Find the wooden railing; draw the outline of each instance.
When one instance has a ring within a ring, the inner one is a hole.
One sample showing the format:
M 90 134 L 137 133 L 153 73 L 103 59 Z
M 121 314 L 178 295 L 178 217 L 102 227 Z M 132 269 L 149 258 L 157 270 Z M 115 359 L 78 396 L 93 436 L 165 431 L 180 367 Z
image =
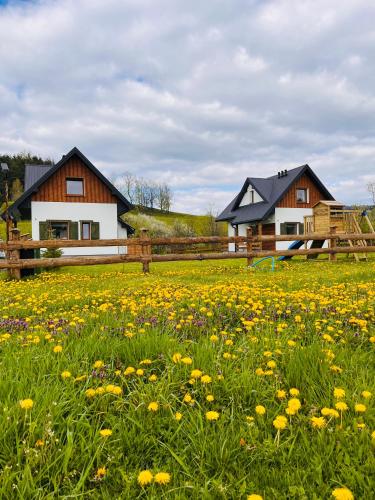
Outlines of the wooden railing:
M 11 230 L 11 240 L 7 243 L 0 243 L 0 249 L 6 252 L 7 259 L 0 260 L 0 269 L 8 269 L 9 276 L 16 279 L 21 278 L 21 269 L 40 268 L 53 268 L 57 267 L 141 262 L 145 273 L 149 272 L 149 266 L 151 262 L 230 259 L 237 258 L 246 258 L 249 266 L 253 263 L 253 259 L 268 256 L 287 256 L 328 254 L 331 260 L 336 260 L 336 254 L 342 253 L 353 254 L 365 254 L 375 252 L 375 233 L 364 233 L 336 234 L 334 227 L 330 233 L 295 235 L 265 235 L 261 236 L 252 234 L 251 228 L 248 228 L 246 236 L 225 237 L 221 236 L 193 237 L 150 238 L 146 230 L 142 230 L 141 238 L 94 240 L 44 240 L 40 241 L 23 238 L 17 229 Z M 125 254 L 84 256 L 64 256 L 57 258 L 43 258 L 37 259 L 21 258 L 21 251 L 25 250 L 46 248 L 51 249 L 76 248 L 100 247 L 132 247 L 136 247 L 137 251 Z M 169 247 L 185 245 L 184 246 L 203 244 L 225 244 L 241 244 L 243 251 L 239 252 L 224 251 L 205 253 L 181 253 L 158 254 L 152 253 L 152 247 L 156 245 Z M 313 240 L 329 240 L 329 248 L 302 248 L 298 250 L 261 250 L 263 242 L 295 241 L 294 240 L 306 241 Z M 341 241 L 351 241 L 351 246 L 340 246 Z M 360 246 L 352 242 L 361 242 Z

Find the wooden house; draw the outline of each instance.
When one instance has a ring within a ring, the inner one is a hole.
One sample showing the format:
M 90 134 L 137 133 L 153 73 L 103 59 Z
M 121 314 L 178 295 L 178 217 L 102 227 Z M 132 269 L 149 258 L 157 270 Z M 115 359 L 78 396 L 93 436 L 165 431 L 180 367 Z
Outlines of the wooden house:
M 10 208 L 9 212 L 13 219 L 31 219 L 32 227 L 32 239 L 37 240 L 60 239 L 73 239 L 90 240 L 126 238 L 135 231 L 122 220 L 121 216 L 132 208 L 131 204 L 97 168 L 75 147 L 54 165 L 27 165 L 25 171 L 25 191 Z M 123 247 L 64 248 L 64 254 L 73 255 L 89 255 L 123 253 L 127 249 Z

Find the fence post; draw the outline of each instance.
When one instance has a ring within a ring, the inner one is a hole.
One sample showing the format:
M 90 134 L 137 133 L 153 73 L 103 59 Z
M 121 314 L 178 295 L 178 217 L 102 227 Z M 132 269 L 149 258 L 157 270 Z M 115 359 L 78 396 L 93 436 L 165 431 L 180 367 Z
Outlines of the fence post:
M 9 278 L 19 280 L 21 277 L 21 269 L 19 268 L 13 268 L 9 269 L 8 270 L 8 276 Z M 7 258 L 11 261 L 20 259 L 20 252 L 19 248 L 14 250 L 8 250 L 7 254 Z M 20 239 L 20 230 L 16 228 L 10 230 L 10 232 L 9 237 L 10 241 L 19 241 Z
M 332 252 L 332 248 L 336 247 L 337 245 L 337 239 L 335 238 L 329 240 L 329 247 Z M 335 261 L 337 260 L 337 256 L 336 253 L 329 253 L 329 260 L 331 261 Z M 335 235 L 336 233 L 336 226 L 331 226 L 330 229 L 330 235 Z
M 148 229 L 142 227 L 141 232 L 141 260 L 143 267 L 143 272 L 145 273 L 149 273 L 149 265 L 151 258 L 151 246 L 150 237 L 148 234 Z
M 253 231 L 252 227 L 247 227 L 247 231 L 246 229 L 247 235 L 246 247 L 247 257 L 247 265 L 250 266 L 252 265 L 253 261 L 252 253 L 253 251 Z M 250 253 L 250 257 L 249 255 Z

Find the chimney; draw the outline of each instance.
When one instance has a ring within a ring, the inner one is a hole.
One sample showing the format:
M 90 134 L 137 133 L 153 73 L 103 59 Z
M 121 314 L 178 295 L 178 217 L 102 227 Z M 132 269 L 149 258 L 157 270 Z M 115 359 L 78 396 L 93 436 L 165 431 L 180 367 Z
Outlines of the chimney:
M 279 172 L 277 174 L 279 179 L 281 177 L 281 173 Z
M 285 176 L 289 175 L 288 174 L 287 170 L 285 168 L 284 175 Z

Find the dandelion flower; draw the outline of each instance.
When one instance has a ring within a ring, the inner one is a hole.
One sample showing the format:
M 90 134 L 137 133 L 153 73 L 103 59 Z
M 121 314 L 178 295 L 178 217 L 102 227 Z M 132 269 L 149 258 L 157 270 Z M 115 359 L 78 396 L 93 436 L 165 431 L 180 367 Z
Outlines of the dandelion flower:
M 95 478 L 102 479 L 107 473 L 107 469 L 104 467 L 99 467 L 96 472 Z
M 36 447 L 43 447 L 45 443 L 44 440 L 40 439 L 38 439 L 35 444 Z
M 276 395 L 277 398 L 281 400 L 286 398 L 286 391 L 284 390 L 277 390 Z
M 32 399 L 24 399 L 19 402 L 20 407 L 25 410 L 33 409 L 32 408 L 34 404 L 34 403 Z
M 191 378 L 195 379 L 199 379 L 202 375 L 202 371 L 198 369 L 193 369 L 195 370 L 192 370 L 191 374 Z
M 178 412 L 176 412 L 174 416 L 174 417 L 176 421 L 180 421 L 181 420 L 183 416 L 182 413 Z
M 354 500 L 354 497 L 352 493 L 348 488 L 344 487 L 340 488 L 337 488 L 332 491 L 332 496 L 337 500 Z
M 103 429 L 99 431 L 100 436 L 104 437 L 108 437 L 112 435 L 112 430 L 110 429 Z
M 86 397 L 91 398 L 93 398 L 96 394 L 96 390 L 91 388 L 90 388 L 85 391 L 85 393 Z
M 144 374 L 144 370 L 139 368 L 139 369 L 136 370 L 136 375 L 141 376 L 145 375 Z
M 266 409 L 265 407 L 261 405 L 257 405 L 255 409 L 255 412 L 259 415 L 261 416 L 265 414 L 266 413 Z
M 311 419 L 310 420 L 313 428 L 321 429 L 325 427 L 326 425 L 326 421 L 324 417 L 311 417 Z
M 361 395 L 366 399 L 369 399 L 372 395 L 373 394 L 369 391 L 366 390 L 362 391 Z
M 71 372 L 70 372 L 66 370 L 61 373 L 61 377 L 64 379 L 70 378 L 71 376 Z
M 343 399 L 345 396 L 345 390 L 341 388 L 335 388 L 333 394 L 335 399 Z
M 295 396 L 294 397 L 299 395 L 300 393 L 300 391 L 296 388 L 291 388 L 289 392 L 291 396 Z
M 153 375 L 149 376 L 148 380 L 151 382 L 155 382 L 157 379 L 157 375 L 155 374 L 151 374 Z
M 365 405 L 358 403 L 360 404 L 355 404 L 355 408 L 354 406 L 356 412 L 358 413 L 362 413 L 366 412 L 367 409 Z
M 202 385 L 203 384 L 208 384 L 212 382 L 212 378 L 208 375 L 203 375 L 201 378 Z
M 169 473 L 165 472 L 157 472 L 159 473 L 155 474 L 154 479 L 155 483 L 162 485 L 168 484 L 169 483 L 171 479 L 171 475 Z
M 209 421 L 215 421 L 219 419 L 220 415 L 218 412 L 214 411 L 208 411 L 206 414 L 206 419 Z
M 172 357 L 172 361 L 176 364 L 180 362 L 182 358 L 182 355 L 181 354 L 177 352 L 178 353 L 174 353 Z
M 322 407 L 321 413 L 323 416 L 328 417 L 339 418 L 339 414 L 338 411 L 332 408 L 330 408 L 324 407 L 323 409 Z
M 288 421 L 286 417 L 282 415 L 278 415 L 273 421 L 273 426 L 278 430 L 283 430 L 287 427 Z
M 135 368 L 131 366 L 130 366 L 126 368 L 124 372 L 124 375 L 127 376 L 132 374 L 135 373 Z
M 335 408 L 340 411 L 344 411 L 348 410 L 348 405 L 344 402 L 340 401 L 335 404 Z
M 149 470 L 142 470 L 138 475 L 138 476 L 137 480 L 139 485 L 143 487 L 149 484 L 153 481 L 153 475 L 151 471 Z
M 251 494 L 247 496 L 247 500 L 263 500 L 263 497 L 261 495 L 255 494 Z
M 188 357 L 185 357 L 181 359 L 181 362 L 186 365 L 191 365 L 193 361 L 192 362 L 192 358 Z
M 301 403 L 299 399 L 297 398 L 293 398 L 288 401 L 288 408 L 294 412 L 294 413 L 298 412 L 301 407 Z
M 213 402 L 215 398 L 214 397 L 214 396 L 210 394 L 206 396 L 206 400 L 209 402 Z
M 157 412 L 159 408 L 159 404 L 158 403 L 154 401 L 154 402 L 149 403 L 148 408 L 149 411 L 153 412 Z
M 63 349 L 61 345 L 58 345 L 54 347 L 53 350 L 54 353 L 61 353 Z
M 100 360 L 99 360 L 95 361 L 95 362 L 93 366 L 95 369 L 99 369 L 103 367 L 104 366 L 104 362 Z

